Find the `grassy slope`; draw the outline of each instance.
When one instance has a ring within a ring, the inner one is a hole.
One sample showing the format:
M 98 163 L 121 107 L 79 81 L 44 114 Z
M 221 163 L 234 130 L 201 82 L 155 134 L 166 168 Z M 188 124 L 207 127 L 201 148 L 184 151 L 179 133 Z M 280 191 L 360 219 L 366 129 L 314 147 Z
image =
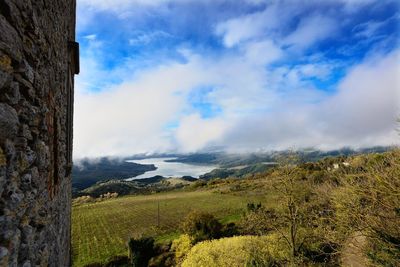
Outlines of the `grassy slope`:
M 195 191 L 193 192 L 173 192 L 142 196 L 129 196 L 96 203 L 86 204 L 73 207 L 72 218 L 72 235 L 73 257 L 74 266 L 81 266 L 94 262 L 104 262 L 110 257 L 120 254 L 126 254 L 126 242 L 129 237 L 147 234 L 157 235 L 161 241 L 178 230 L 179 223 L 188 212 L 193 209 L 211 212 L 224 221 L 230 221 L 233 213 L 239 215 L 245 208 L 247 203 L 253 201 L 266 201 L 266 195 L 241 196 L 214 193 L 210 191 Z M 160 203 L 160 230 L 156 230 L 157 220 L 157 202 Z

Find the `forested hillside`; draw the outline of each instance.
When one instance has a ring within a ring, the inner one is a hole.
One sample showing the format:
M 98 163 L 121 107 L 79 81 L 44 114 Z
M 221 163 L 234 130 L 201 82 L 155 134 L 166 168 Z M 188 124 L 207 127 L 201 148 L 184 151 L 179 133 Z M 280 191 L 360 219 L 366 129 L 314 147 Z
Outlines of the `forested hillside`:
M 77 189 L 83 189 L 88 187 L 94 184 L 99 181 L 116 178 L 121 179 L 131 178 L 144 173 L 147 171 L 155 170 L 157 168 L 153 165 L 145 165 L 129 162 L 122 159 L 114 159 L 103 158 L 96 160 L 82 160 L 75 164 L 72 171 L 72 186 Z

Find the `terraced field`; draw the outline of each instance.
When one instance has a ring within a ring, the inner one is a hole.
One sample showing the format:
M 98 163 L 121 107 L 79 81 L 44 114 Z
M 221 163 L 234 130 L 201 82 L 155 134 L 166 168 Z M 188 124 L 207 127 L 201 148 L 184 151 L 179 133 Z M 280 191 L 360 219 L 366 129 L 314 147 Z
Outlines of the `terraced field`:
M 113 199 L 101 202 L 72 206 L 72 232 L 73 266 L 82 266 L 95 262 L 104 262 L 111 257 L 119 254 L 126 255 L 126 241 L 131 237 L 136 237 L 142 234 L 149 234 L 160 239 L 171 238 L 178 230 L 179 224 L 188 212 L 192 210 L 198 210 L 207 211 L 214 214 L 223 221 L 228 221 L 240 214 L 245 209 L 248 202 L 255 201 L 265 202 L 260 196 L 254 196 L 248 197 L 214 193 L 210 191 L 197 191 L 193 192 L 173 192 L 142 196 L 130 196 Z

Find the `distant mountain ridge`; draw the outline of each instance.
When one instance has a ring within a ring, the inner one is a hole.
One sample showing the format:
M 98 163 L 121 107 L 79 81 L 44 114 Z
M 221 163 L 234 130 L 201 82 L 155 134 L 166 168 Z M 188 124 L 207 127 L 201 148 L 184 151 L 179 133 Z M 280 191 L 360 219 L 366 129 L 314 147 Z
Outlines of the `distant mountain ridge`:
M 74 165 L 72 175 L 73 179 L 72 184 L 75 191 L 79 191 L 89 187 L 99 182 L 115 179 L 120 180 L 138 176 L 152 170 L 158 169 L 154 164 L 141 164 L 125 161 L 134 159 L 159 158 L 175 158 L 166 160 L 166 162 L 177 162 L 190 164 L 207 165 L 215 165 L 219 167 L 210 172 L 200 176 L 201 179 L 224 178 L 232 176 L 241 177 L 250 174 L 265 171 L 272 166 L 264 164 L 270 162 L 275 162 L 293 152 L 285 149 L 285 151 L 277 151 L 253 153 L 241 154 L 231 154 L 223 152 L 210 152 L 187 154 L 166 154 L 138 155 L 117 159 L 103 158 L 95 160 L 85 159 Z M 356 150 L 349 148 L 345 148 L 329 151 L 323 151 L 311 149 L 300 150 L 296 151 L 300 158 L 305 162 L 314 162 L 327 157 L 346 156 L 369 153 L 389 151 L 392 147 L 374 147 Z M 148 182 L 155 177 L 143 179 Z
M 281 151 L 259 152 L 240 154 L 233 154 L 221 152 L 203 153 L 196 153 L 184 155 L 175 155 L 176 159 L 168 160 L 166 162 L 177 162 L 195 164 L 204 164 L 217 165 L 223 168 L 230 168 L 238 166 L 247 165 L 269 162 L 275 162 L 279 159 L 293 152 L 290 150 L 283 150 Z M 372 147 L 370 148 L 355 149 L 349 148 L 345 148 L 334 150 L 324 151 L 313 149 L 304 149 L 293 151 L 298 154 L 299 157 L 308 162 L 313 161 L 317 161 L 325 157 L 348 156 L 359 154 L 372 153 L 380 153 L 392 149 L 392 147 Z
M 80 190 L 88 187 L 98 182 L 104 180 L 113 179 L 125 179 L 137 176 L 143 174 L 148 171 L 156 170 L 158 168 L 153 164 L 141 164 L 130 162 L 126 162 L 125 160 L 121 160 L 105 158 L 103 158 L 93 161 L 88 159 L 80 161 L 79 164 L 75 164 L 72 171 L 72 187 Z

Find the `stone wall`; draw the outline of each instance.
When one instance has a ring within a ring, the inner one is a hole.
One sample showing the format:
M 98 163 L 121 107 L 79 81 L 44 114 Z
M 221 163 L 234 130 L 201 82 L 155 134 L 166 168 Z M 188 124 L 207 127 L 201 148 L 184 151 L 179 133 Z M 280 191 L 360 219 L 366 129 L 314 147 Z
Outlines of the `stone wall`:
M 0 266 L 70 266 L 70 240 L 71 184 L 70 170 L 71 166 L 72 135 L 73 76 L 77 70 L 75 66 L 77 57 L 74 43 L 69 43 L 75 39 L 75 0 L 0 0 Z

